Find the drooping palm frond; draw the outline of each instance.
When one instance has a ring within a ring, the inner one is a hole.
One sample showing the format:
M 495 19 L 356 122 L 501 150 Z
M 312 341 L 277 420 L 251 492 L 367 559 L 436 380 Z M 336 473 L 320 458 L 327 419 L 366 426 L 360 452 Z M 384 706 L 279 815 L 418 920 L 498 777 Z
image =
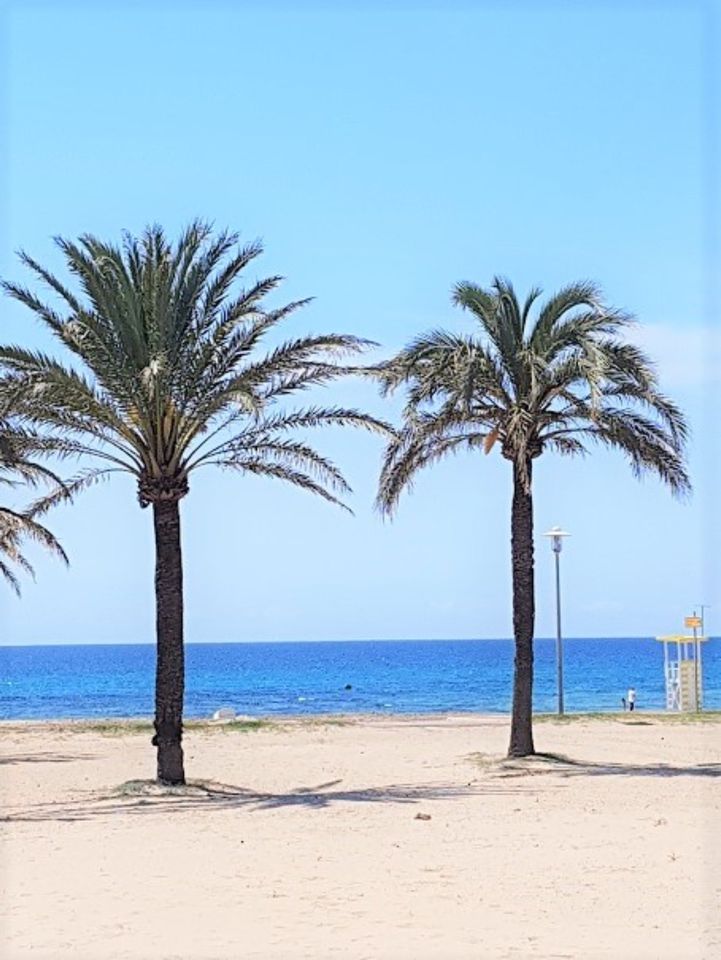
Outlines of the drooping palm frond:
M 308 300 L 269 310 L 264 303 L 282 279 L 276 275 L 238 287 L 243 272 L 263 251 L 259 242 L 240 245 L 236 234 L 223 232 L 214 237 L 208 224 L 194 222 L 173 246 L 158 226 L 149 227 L 139 239 L 126 233 L 119 247 L 85 234 L 76 243 L 58 237 L 57 243 L 79 289 L 76 293 L 25 253 L 23 262 L 60 301 L 61 308 L 45 304 L 34 292 L 12 281 L 2 283 L 6 292 L 31 310 L 73 356 L 73 364 L 16 346 L 0 347 L 0 398 L 5 397 L 23 423 L 36 430 L 48 429 L 74 446 L 76 453 L 96 457 L 106 470 L 122 470 L 136 476 L 142 505 L 152 501 L 154 489 L 181 496 L 187 491 L 189 473 L 202 465 L 215 464 L 284 479 L 335 502 L 337 493 L 349 490 L 335 467 L 305 444 L 290 445 L 287 431 L 323 425 L 357 426 L 391 436 L 390 426 L 359 411 L 311 408 L 292 411 L 281 405 L 301 390 L 324 386 L 355 370 L 344 361 L 364 351 L 370 342 L 352 336 L 336 334 L 298 336 L 263 352 L 265 338 Z M 64 495 L 58 490 L 42 507 Z
M 688 428 L 681 410 L 660 391 L 655 367 L 644 352 L 624 338 L 632 319 L 627 313 L 606 306 L 596 285 L 585 281 L 566 286 L 534 312 L 540 291 L 534 288 L 521 306 L 509 281 L 497 277 L 489 290 L 468 282 L 456 284 L 452 299 L 480 322 L 478 335 L 460 336 L 439 330 L 420 336 L 390 360 L 373 369 L 384 394 L 404 386 L 407 397 L 401 434 L 389 442 L 381 475 L 377 504 L 381 512 L 392 513 L 403 490 L 409 488 L 417 472 L 447 454 L 471 447 L 489 452 L 497 445 L 503 456 L 516 464 L 526 483 L 530 483 L 530 462 L 549 448 L 565 455 L 582 455 L 593 442 L 620 450 L 627 457 L 636 476 L 650 470 L 679 495 L 691 489 L 683 457 Z
M 404 490 L 411 491 L 416 473 L 452 453 L 457 453 L 464 449 L 482 448 L 490 435 L 487 431 L 473 429 L 472 425 L 458 425 L 454 428 L 444 423 L 427 422 L 421 429 L 415 424 L 403 431 L 388 445 L 383 463 L 376 506 L 386 515 L 393 515 Z
M 67 453 L 64 441 L 42 436 L 31 430 L 14 426 L 11 421 L 6 418 L 0 421 L 0 485 L 11 488 L 48 486 L 53 495 L 65 490 L 64 484 L 50 468 L 33 458 L 39 456 L 55 455 L 61 457 Z M 23 552 L 26 544 L 35 543 L 67 564 L 67 555 L 53 534 L 37 520 L 39 513 L 33 506 L 20 510 L 3 504 L 0 508 L 0 573 L 16 594 L 20 595 L 20 581 L 14 568 L 33 576 L 33 568 Z

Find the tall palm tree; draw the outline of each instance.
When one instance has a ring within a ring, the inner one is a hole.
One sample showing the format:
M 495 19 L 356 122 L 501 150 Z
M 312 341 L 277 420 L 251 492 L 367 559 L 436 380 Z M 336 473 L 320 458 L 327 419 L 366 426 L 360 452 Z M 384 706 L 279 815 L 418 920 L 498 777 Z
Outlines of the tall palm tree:
M 650 469 L 678 495 L 690 489 L 683 457 L 687 426 L 680 410 L 659 391 L 656 374 L 647 356 L 624 338 L 631 317 L 603 304 L 599 291 L 592 283 L 574 283 L 560 290 L 536 311 L 540 291 L 534 288 L 521 305 L 509 281 L 495 278 L 489 290 L 468 282 L 457 283 L 451 299 L 479 322 L 475 335 L 461 336 L 437 330 L 422 336 L 374 371 L 386 393 L 405 385 L 408 397 L 401 432 L 389 442 L 380 478 L 378 505 L 382 511 L 392 514 L 404 489 L 409 488 L 418 471 L 450 453 L 465 449 L 482 450 L 488 455 L 495 447 L 511 465 L 513 478 L 511 529 L 513 613 L 515 648 L 512 720 L 509 756 L 525 756 L 534 753 L 532 718 L 534 587 L 532 475 L 534 461 L 547 450 L 566 455 L 584 454 L 590 442 L 616 448 L 625 454 L 635 475 Z
M 339 359 L 360 352 L 368 343 L 353 336 L 330 334 L 295 338 L 257 355 L 262 338 L 307 301 L 297 301 L 277 309 L 266 309 L 264 300 L 282 279 L 273 275 L 236 290 L 235 282 L 262 250 L 258 242 L 239 247 L 237 235 L 225 232 L 213 236 L 210 226 L 194 221 L 173 247 L 158 226 L 149 227 L 139 239 L 125 233 L 120 248 L 86 234 L 77 241 L 55 240 L 82 292 L 78 295 L 25 253 L 21 261 L 63 301 L 62 315 L 16 282 L 4 282 L 7 293 L 31 309 L 72 355 L 72 363 L 16 346 L 0 347 L 0 363 L 6 372 L 0 388 L 27 422 L 37 428 L 47 428 L 96 464 L 46 503 L 72 494 L 105 475 L 126 471 L 136 479 L 139 504 L 153 509 L 156 556 L 155 575 L 157 654 L 154 744 L 157 748 L 157 778 L 164 784 L 183 784 L 182 715 L 184 686 L 183 593 L 179 502 L 187 495 L 192 472 L 211 465 L 283 480 L 337 504 L 349 488 L 338 468 L 295 433 L 324 425 L 349 425 L 384 432 L 386 425 L 356 410 L 336 407 L 289 409 L 282 402 L 294 392 L 328 383 L 354 369 L 340 365 Z
M 36 457 L 51 454 L 62 454 L 61 446 L 46 438 L 12 424 L 10 418 L 4 418 L 0 423 L 0 484 L 6 488 L 31 487 L 46 484 L 56 493 L 63 489 L 63 484 L 51 470 L 37 461 Z M 24 554 L 25 542 L 35 542 L 67 563 L 66 554 L 54 535 L 36 519 L 36 511 L 32 507 L 22 510 L 14 509 L 8 506 L 0 506 L 0 573 L 17 595 L 20 595 L 20 584 L 15 567 L 34 576 L 33 567 Z

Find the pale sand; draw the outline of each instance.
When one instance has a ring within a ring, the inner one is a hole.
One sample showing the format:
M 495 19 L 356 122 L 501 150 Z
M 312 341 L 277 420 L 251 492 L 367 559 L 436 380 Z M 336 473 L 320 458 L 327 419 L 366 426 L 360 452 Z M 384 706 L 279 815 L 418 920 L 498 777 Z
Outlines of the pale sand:
M 374 718 L 336 727 L 289 722 L 262 731 L 194 730 L 186 735 L 187 775 L 234 785 L 232 790 L 186 797 L 110 796 L 124 780 L 153 777 L 154 752 L 143 732 L 115 736 L 35 725 L 0 725 L 2 884 L 0 956 L 6 960 L 172 960 L 275 960 L 279 958 L 370 960 L 577 958 L 680 960 L 721 957 L 721 725 L 598 721 L 536 725 L 536 748 L 573 757 L 578 766 L 536 761 L 510 768 L 496 762 L 507 746 L 508 724 L 504 718 Z

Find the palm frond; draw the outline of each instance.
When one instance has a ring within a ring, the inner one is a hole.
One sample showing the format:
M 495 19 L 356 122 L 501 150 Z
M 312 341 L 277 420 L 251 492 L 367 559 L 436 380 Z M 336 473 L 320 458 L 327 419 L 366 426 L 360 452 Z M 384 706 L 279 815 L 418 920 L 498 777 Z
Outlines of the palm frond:
M 11 539 L 33 541 L 55 555 L 67 564 L 68 558 L 63 548 L 53 534 L 45 527 L 34 519 L 35 514 L 32 508 L 27 511 L 21 513 L 6 507 L 0 507 L 0 544 L 7 544 Z
M 312 407 L 307 409 L 262 416 L 252 421 L 239 431 L 227 434 L 226 428 L 237 421 L 246 419 L 241 413 L 229 417 L 217 431 L 208 434 L 188 451 L 187 458 L 181 462 L 186 471 L 192 470 L 230 452 L 236 453 L 262 443 L 288 443 L 286 434 L 298 431 L 313 430 L 323 427 L 353 427 L 388 437 L 394 436 L 394 429 L 387 423 L 355 409 L 345 408 L 326 408 Z M 214 439 L 219 441 L 209 447 Z M 218 440 L 218 434 L 224 438 Z
M 31 503 L 25 512 L 29 517 L 34 518 L 45 514 L 59 505 L 72 502 L 78 494 L 104 480 L 113 473 L 122 472 L 116 468 L 91 468 L 83 471 L 65 481 Z
M 2 558 L 2 554 L 6 552 L 4 545 L 0 538 L 0 574 L 10 586 L 14 593 L 19 597 L 21 596 L 21 588 L 19 579 L 12 569 L 11 565 Z M 34 572 L 32 567 L 22 556 L 16 554 L 14 557 L 14 562 L 23 567 L 26 572 L 33 576 Z
M 348 506 L 335 496 L 320 483 L 307 474 L 283 464 L 274 463 L 259 457 L 234 458 L 226 459 L 221 457 L 211 462 L 216 465 L 252 474 L 278 479 L 307 491 L 339 507 L 352 515 L 353 511 Z
M 258 439 L 252 442 L 243 438 L 238 441 L 231 441 L 212 451 L 208 459 L 213 462 L 222 461 L 224 466 L 233 467 L 236 463 L 241 467 L 248 459 L 288 468 L 293 472 L 301 471 L 325 486 L 344 493 L 352 492 L 350 487 L 339 470 L 331 461 L 317 453 L 313 448 L 298 441 L 271 439 Z
M 450 453 L 457 453 L 462 449 L 482 449 L 489 435 L 488 433 L 469 430 L 462 432 L 441 432 L 420 437 L 410 428 L 388 446 L 383 462 L 376 501 L 376 508 L 385 516 L 393 516 L 403 492 L 411 492 L 418 473 L 440 460 Z
M 640 477 L 646 472 L 654 473 L 668 486 L 674 494 L 682 497 L 691 492 L 691 484 L 680 446 L 663 426 L 651 419 L 627 408 L 606 408 L 595 414 L 593 426 L 586 434 L 604 445 L 620 450 L 625 454 L 636 477 Z
M 529 344 L 536 354 L 545 354 L 554 327 L 570 312 L 582 308 L 592 311 L 598 310 L 602 303 L 602 295 L 598 286 L 590 281 L 579 281 L 567 285 L 557 292 L 543 305 L 531 330 L 528 339 Z
M 7 407 L 3 402 L 2 407 L 4 415 L 0 420 L 0 483 L 9 487 L 49 485 L 52 490 L 64 490 L 63 483 L 54 471 L 38 461 L 35 457 L 66 452 L 63 441 L 49 438 L 22 427 L 10 415 Z M 32 508 L 21 510 L 0 504 L 0 573 L 19 596 L 20 582 L 13 567 L 33 576 L 34 570 L 22 551 L 27 542 L 34 542 L 67 563 L 67 556 L 55 536 L 37 520 Z

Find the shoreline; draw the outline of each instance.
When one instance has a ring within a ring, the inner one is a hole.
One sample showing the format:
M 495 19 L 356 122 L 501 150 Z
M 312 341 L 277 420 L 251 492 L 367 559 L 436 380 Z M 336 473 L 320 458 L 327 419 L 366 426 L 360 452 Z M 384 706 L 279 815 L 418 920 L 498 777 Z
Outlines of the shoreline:
M 382 724 L 388 721 L 408 725 L 441 720 L 454 724 L 465 722 L 504 725 L 511 722 L 510 712 L 439 711 L 412 713 L 374 712 L 366 713 L 282 714 L 238 715 L 234 718 L 216 720 L 206 717 L 188 717 L 183 720 L 185 730 L 244 729 L 267 729 L 275 727 L 320 726 L 348 726 L 356 724 Z M 636 710 L 632 712 L 612 711 L 567 712 L 560 716 L 555 713 L 538 713 L 533 716 L 533 723 L 565 725 L 587 721 L 605 723 L 614 722 L 628 725 L 669 724 L 721 724 L 721 709 L 684 713 Z M 125 716 L 54 718 L 0 718 L 0 730 L 23 730 L 57 728 L 91 732 L 110 727 L 136 734 L 152 729 L 153 717 L 145 715 Z

